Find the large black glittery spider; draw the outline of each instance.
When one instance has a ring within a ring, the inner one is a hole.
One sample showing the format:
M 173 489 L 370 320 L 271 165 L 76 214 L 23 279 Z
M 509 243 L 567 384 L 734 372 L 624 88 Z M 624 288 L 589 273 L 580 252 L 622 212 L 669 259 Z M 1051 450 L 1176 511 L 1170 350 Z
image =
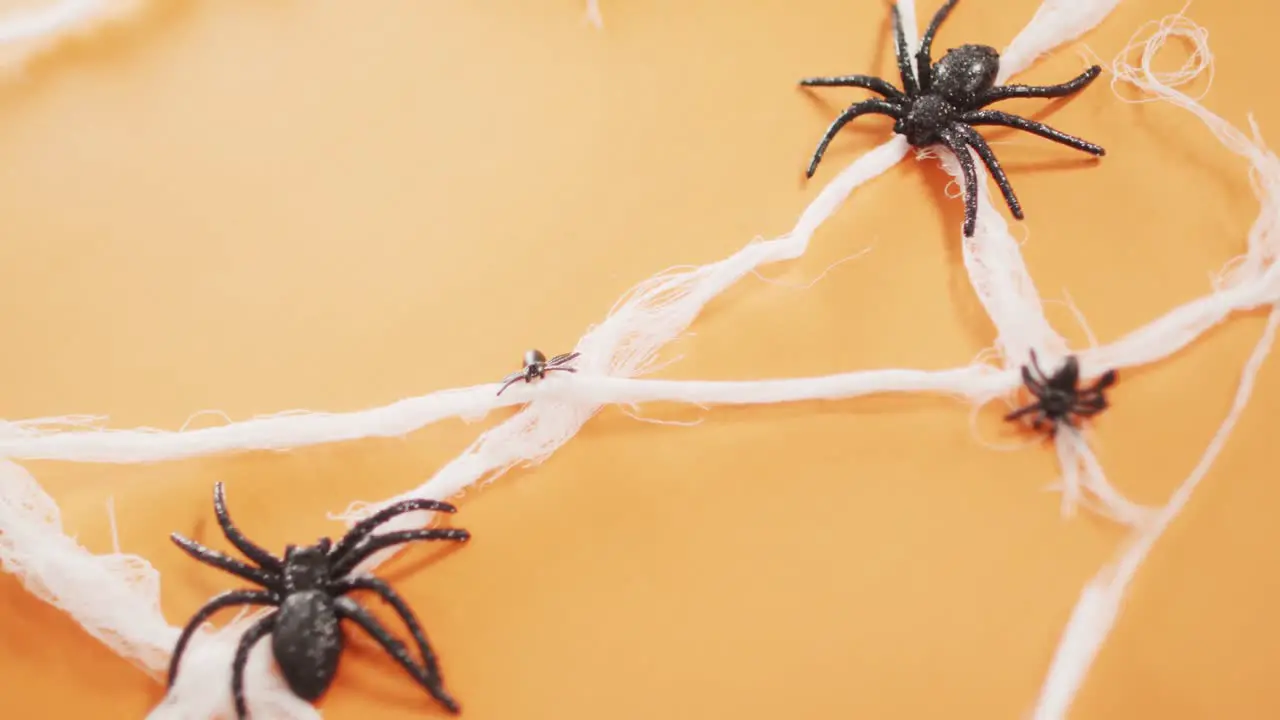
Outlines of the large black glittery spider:
M 339 621 L 351 620 L 361 627 L 449 712 L 459 713 L 458 703 L 445 691 L 434 654 L 419 623 L 402 597 L 383 580 L 371 576 L 351 574 L 358 564 L 381 549 L 416 540 L 469 540 L 469 532 L 461 529 L 424 529 L 389 532 L 371 537 L 372 531 L 393 517 L 418 510 L 454 513 L 457 508 L 444 502 L 421 499 L 403 501 L 384 508 L 354 526 L 336 545 L 327 537 L 310 546 L 287 545 L 283 558 L 278 558 L 245 537 L 232 522 L 226 508 L 222 483 L 214 488 L 214 510 L 226 538 L 258 568 L 201 545 L 174 532 L 172 541 L 195 559 L 261 586 L 261 590 L 232 590 L 213 597 L 190 619 L 177 641 L 169 667 L 168 686 L 174 685 L 182 655 L 195 630 L 218 610 L 237 605 L 273 606 L 278 609 L 255 622 L 242 636 L 233 660 L 232 691 L 237 717 L 242 720 L 248 716 L 243 687 L 243 674 L 252 646 L 271 634 L 273 655 L 290 690 L 309 703 L 318 700 L 332 684 L 345 643 Z M 358 590 L 369 590 L 387 602 L 408 627 L 423 661 L 420 666 L 400 641 L 394 638 L 376 618 L 345 594 Z
M 975 229 L 977 209 L 976 169 L 968 148 L 972 146 L 992 174 L 1014 218 L 1024 219 L 1019 201 L 993 151 L 973 126 L 1000 125 L 1025 131 L 1096 156 L 1105 155 L 1103 148 L 1035 121 L 1001 111 L 982 109 L 998 101 L 1015 98 L 1061 98 L 1081 91 L 1099 75 L 1101 68 L 1095 65 L 1068 82 L 1051 86 L 995 85 L 1000 59 L 996 49 L 984 45 L 966 44 L 947 51 L 935 64 L 931 58 L 931 47 L 935 33 L 959 0 L 947 0 L 934 16 L 922 38 L 913 69 L 906 43 L 901 15 L 895 2 L 892 8 L 896 34 L 897 63 L 904 88 L 900 90 L 884 79 L 865 75 L 806 78 L 799 83 L 804 86 L 841 86 L 868 89 L 884 97 L 856 102 L 839 115 L 822 137 L 806 173 L 811 178 L 830 141 L 845 124 L 862 115 L 881 114 L 895 118 L 893 130 L 918 148 L 941 144 L 953 152 L 961 165 L 965 189 L 964 236 L 971 237 Z
M 545 378 L 547 371 L 562 371 L 572 373 L 578 372 L 575 368 L 566 366 L 570 362 L 579 357 L 580 353 L 574 352 L 557 355 L 548 360 L 540 350 L 532 349 L 526 351 L 524 355 L 522 369 L 511 373 L 502 379 L 502 384 L 496 395 L 500 395 L 513 384 L 522 380 L 527 383 L 532 382 L 535 378 L 540 379 Z
M 1068 356 L 1059 369 L 1050 376 L 1042 370 L 1033 349 L 1030 354 L 1031 364 L 1023 366 L 1021 371 L 1023 382 L 1036 401 L 1011 412 L 1004 417 L 1005 421 L 1015 421 L 1029 414 L 1036 414 L 1031 426 L 1037 431 L 1047 429 L 1050 437 L 1055 436 L 1059 427 L 1064 424 L 1075 428 L 1077 418 L 1091 417 L 1109 407 L 1103 391 L 1115 383 L 1118 377 L 1115 370 L 1108 370 L 1091 384 L 1084 387 L 1079 386 L 1079 365 L 1075 356 Z

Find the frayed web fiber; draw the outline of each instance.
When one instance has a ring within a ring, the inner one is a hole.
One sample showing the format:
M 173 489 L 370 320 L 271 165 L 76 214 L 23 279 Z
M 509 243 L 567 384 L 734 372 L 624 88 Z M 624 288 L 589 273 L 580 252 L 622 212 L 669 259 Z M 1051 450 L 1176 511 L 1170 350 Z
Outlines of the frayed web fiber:
M 356 413 L 289 413 L 194 431 L 109 430 L 90 417 L 47 418 L 0 425 L 0 458 L 122 463 L 152 462 L 255 449 L 284 449 L 357 438 L 401 436 L 441 419 L 480 417 L 496 407 L 522 405 L 517 415 L 491 429 L 424 483 L 393 498 L 349 507 L 342 517 L 350 523 L 391 502 L 410 497 L 445 499 L 516 466 L 539 463 L 563 445 L 606 404 L 633 405 L 660 400 L 698 404 L 770 404 L 819 399 L 836 400 L 885 393 L 935 393 L 980 406 L 1019 389 L 1018 363 L 1032 348 L 1050 365 L 1071 351 L 1043 316 L 1043 305 L 1017 246 L 982 182 L 976 233 L 962 245 L 967 274 L 996 330 L 995 364 L 983 361 L 949 370 L 882 369 L 816 377 L 734 382 L 651 380 L 661 348 L 684 333 L 708 302 L 762 265 L 801 257 L 815 232 L 857 189 L 899 162 L 910 152 L 905 140 L 897 136 L 851 163 L 818 194 L 789 233 L 772 240 L 755 240 L 724 260 L 704 266 L 673 268 L 638 285 L 578 341 L 578 374 L 515 387 L 496 397 L 497 383 L 446 390 Z M 23 468 L 5 459 L 0 466 L 0 564 L 41 599 L 65 611 L 108 646 L 155 676 L 163 672 L 177 631 L 159 614 L 158 572 L 143 558 L 121 554 L 93 555 L 64 534 L 54 501 Z M 1212 65 L 1203 34 L 1194 35 L 1200 59 L 1175 79 L 1152 72 L 1150 59 L 1169 37 L 1192 26 L 1183 19 L 1160 25 L 1135 66 L 1122 57 L 1112 66 L 1116 80 L 1195 113 L 1230 150 L 1247 159 L 1262 209 L 1248 236 L 1246 252 L 1222 271 L 1208 295 L 1175 309 L 1113 343 L 1076 352 L 1085 374 L 1152 363 L 1178 352 L 1233 313 L 1280 302 L 1280 281 L 1275 266 L 1280 165 L 1256 132 L 1246 136 L 1172 87 Z M 1134 504 L 1109 484 L 1082 434 L 1062 432 L 1057 439 L 1065 513 L 1083 506 L 1131 528 L 1135 539 L 1118 562 L 1087 588 L 1052 666 L 1036 717 L 1062 717 L 1113 621 L 1127 580 L 1216 457 L 1249 395 L 1253 376 L 1270 346 L 1276 323 L 1275 315 L 1245 373 L 1234 409 L 1191 477 L 1167 506 L 1151 508 Z M 195 637 L 173 688 L 151 718 L 206 718 L 228 714 L 231 657 L 246 620 Z M 1085 34 L 1114 8 L 1118 0 L 1046 0 L 1003 55 L 1001 77 L 1011 77 L 1054 47 Z M 272 669 L 265 643 L 251 655 L 246 681 L 250 706 L 271 718 L 319 718 L 319 712 L 291 695 Z M 423 525 L 429 518 L 418 513 L 399 517 L 383 533 Z M 914 0 L 901 0 L 900 9 L 916 47 Z M 953 175 L 959 170 L 954 156 L 942 150 L 935 154 Z M 389 550 L 362 566 L 370 570 L 394 551 Z

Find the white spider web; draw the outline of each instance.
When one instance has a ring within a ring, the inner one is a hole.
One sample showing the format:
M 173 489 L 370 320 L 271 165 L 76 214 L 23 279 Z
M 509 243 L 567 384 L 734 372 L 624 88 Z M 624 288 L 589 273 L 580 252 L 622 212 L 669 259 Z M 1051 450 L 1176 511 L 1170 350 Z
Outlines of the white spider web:
M 157 570 L 138 555 L 90 553 L 63 532 L 56 503 L 15 460 L 49 459 L 78 462 L 141 463 L 252 449 L 283 449 L 359 438 L 400 436 L 447 417 L 478 417 L 499 406 L 524 405 L 517 415 L 489 430 L 424 484 L 381 502 L 349 508 L 343 517 L 352 522 L 385 505 L 409 497 L 447 498 L 482 480 L 492 480 L 514 466 L 539 463 L 565 443 L 603 406 L 663 400 L 699 404 L 766 404 L 890 393 L 934 393 L 955 396 L 980 406 L 1019 388 L 1017 365 L 1034 348 L 1049 367 L 1069 353 L 1066 341 L 1051 328 L 1013 236 L 991 204 L 983 173 L 975 237 L 963 241 L 964 260 L 971 282 L 998 332 L 993 355 L 1004 359 L 1003 368 L 982 362 L 946 371 L 895 369 L 853 372 L 821 377 L 738 382 L 647 380 L 636 377 L 654 371 L 657 351 L 684 332 L 709 301 L 761 265 L 802 256 L 813 233 L 854 190 L 905 158 L 910 148 L 898 136 L 850 164 L 807 208 L 791 232 L 771 241 L 754 241 L 725 260 L 698 267 L 672 268 L 634 287 L 574 348 L 582 354 L 577 376 L 518 386 L 496 398 L 494 384 L 446 390 L 355 413 L 290 412 L 202 430 L 104 430 L 98 418 L 77 416 L 10 422 L 0 424 L 0 565 L 40 599 L 64 611 L 111 649 L 157 678 L 162 677 L 178 632 L 160 614 Z M 1113 82 L 1126 82 L 1197 115 L 1226 148 L 1248 160 L 1261 209 L 1247 239 L 1245 253 L 1225 267 L 1208 295 L 1181 306 L 1112 343 L 1078 352 L 1084 375 L 1158 362 L 1187 346 L 1236 312 L 1280 303 L 1280 272 L 1273 263 L 1280 238 L 1280 161 L 1266 148 L 1251 117 L 1247 136 L 1175 88 L 1212 67 L 1205 33 L 1179 14 L 1139 30 L 1133 44 L 1112 64 Z M 1125 590 L 1151 546 L 1182 508 L 1226 442 L 1251 393 L 1253 380 L 1273 342 L 1280 314 L 1273 308 L 1265 331 L 1244 369 L 1233 406 L 1196 467 L 1164 506 L 1146 507 L 1131 502 L 1109 484 L 1083 436 L 1067 432 L 1057 438 L 1065 512 L 1082 505 L 1133 529 L 1120 555 L 1086 587 L 1058 648 L 1034 712 L 1036 718 L 1063 718 L 1119 611 Z M 209 718 L 230 712 L 229 659 L 247 619 L 193 638 L 178 681 L 151 718 Z M 137 6 L 130 0 L 64 0 L 52 7 L 0 23 L 0 67 L 18 68 L 37 52 Z M 1002 55 L 1001 81 L 1026 68 L 1040 55 L 1091 30 L 1120 0 L 1046 0 Z M 319 718 L 318 710 L 292 696 L 271 669 L 264 646 L 258 646 L 245 673 L 249 702 L 256 711 L 272 718 Z M 1171 36 L 1193 43 L 1191 61 L 1173 74 L 1152 71 L 1151 60 Z M 899 2 L 912 46 L 917 42 L 914 0 Z M 419 526 L 429 517 L 419 512 L 388 524 L 384 532 Z M 942 164 L 957 176 L 955 157 L 942 150 Z M 1137 67 L 1125 61 L 1135 49 L 1142 51 Z M 368 570 L 391 555 L 389 551 L 363 565 Z

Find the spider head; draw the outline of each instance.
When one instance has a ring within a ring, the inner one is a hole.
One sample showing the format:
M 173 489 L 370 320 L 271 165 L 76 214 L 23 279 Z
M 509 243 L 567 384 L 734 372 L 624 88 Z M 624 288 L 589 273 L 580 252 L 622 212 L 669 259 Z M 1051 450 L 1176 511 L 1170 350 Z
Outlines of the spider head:
M 1067 419 L 1075 407 L 1077 400 L 1076 393 L 1050 389 L 1039 397 L 1039 403 L 1043 413 L 1046 417 L 1055 422 Z
M 982 45 L 965 44 L 948 51 L 932 66 L 930 91 L 941 96 L 955 106 L 964 108 L 971 104 L 979 94 L 994 87 L 999 69 L 999 54 L 994 48 Z
M 286 586 L 292 591 L 300 591 L 325 588 L 329 579 L 329 552 L 331 548 L 331 539 L 321 538 L 316 544 L 300 547 L 292 545 L 286 547 L 283 572 Z
M 908 112 L 894 123 L 894 131 L 906 137 L 909 143 L 916 147 L 924 147 L 940 142 L 940 131 L 949 126 L 952 120 L 955 110 L 949 102 L 939 95 L 923 95 L 915 101 Z

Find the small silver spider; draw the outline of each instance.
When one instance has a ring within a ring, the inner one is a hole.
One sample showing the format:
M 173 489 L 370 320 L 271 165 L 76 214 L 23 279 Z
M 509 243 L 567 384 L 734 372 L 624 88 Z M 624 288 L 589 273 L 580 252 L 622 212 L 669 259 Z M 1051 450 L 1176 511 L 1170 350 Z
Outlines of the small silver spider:
M 557 355 L 548 360 L 542 352 L 536 349 L 529 349 L 524 354 L 522 370 L 514 372 L 503 378 L 503 383 L 496 395 L 500 395 L 511 385 L 522 380 L 527 383 L 531 382 L 536 378 L 545 378 L 546 372 L 557 370 L 574 373 L 577 369 L 564 366 L 580 356 L 580 352 L 575 352 Z

